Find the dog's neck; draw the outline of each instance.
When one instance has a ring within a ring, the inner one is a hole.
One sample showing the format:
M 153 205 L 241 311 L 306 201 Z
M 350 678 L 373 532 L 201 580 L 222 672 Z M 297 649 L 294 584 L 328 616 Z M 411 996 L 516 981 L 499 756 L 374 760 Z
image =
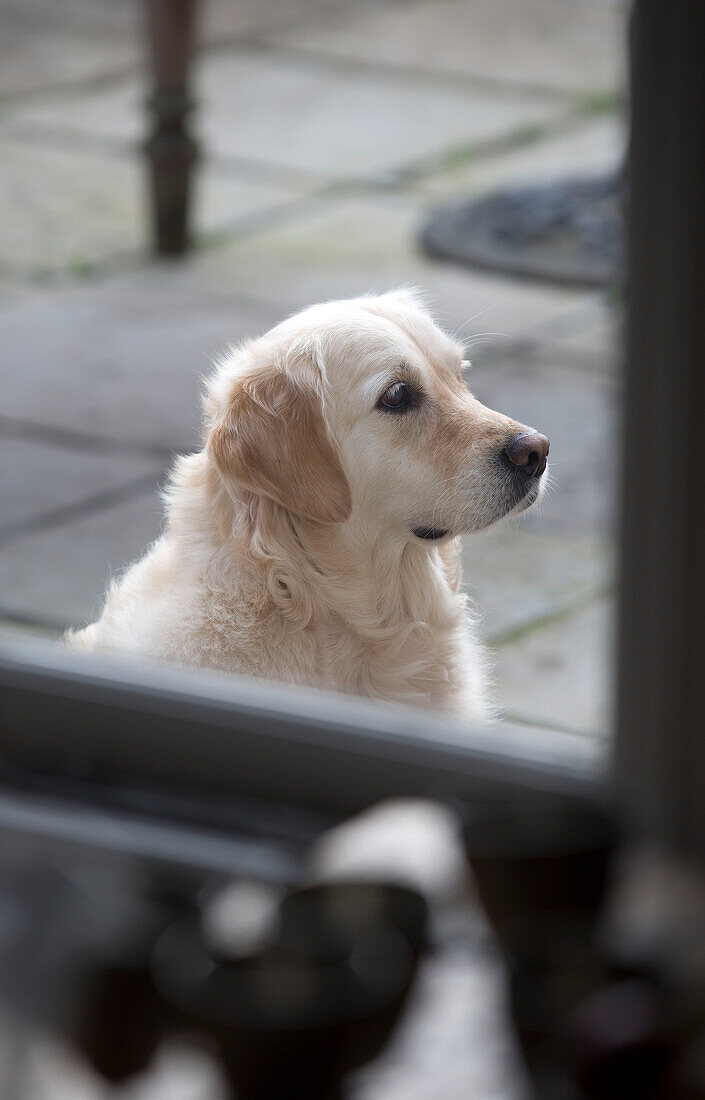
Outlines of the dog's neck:
M 412 536 L 382 526 L 356 505 L 349 521 L 336 525 L 320 525 L 290 513 L 261 499 L 256 506 L 266 528 L 269 522 L 277 528 L 283 551 L 282 564 L 287 571 L 295 560 L 307 584 L 307 602 L 319 605 L 319 619 L 339 619 L 350 629 L 364 636 L 387 627 L 392 631 L 404 622 L 431 623 L 447 618 L 447 597 L 457 590 L 459 575 L 459 554 L 456 542 L 439 547 L 420 542 Z
M 445 593 L 457 590 L 459 575 L 459 553 L 456 541 L 437 546 L 420 542 L 411 535 L 382 528 L 374 519 L 356 508 L 350 520 L 342 524 L 325 528 L 291 517 L 290 521 L 303 550 L 315 571 L 316 579 L 322 575 L 331 580 L 333 590 L 327 593 L 341 616 L 352 625 L 368 615 L 376 622 L 433 621 L 439 615 L 439 588 Z

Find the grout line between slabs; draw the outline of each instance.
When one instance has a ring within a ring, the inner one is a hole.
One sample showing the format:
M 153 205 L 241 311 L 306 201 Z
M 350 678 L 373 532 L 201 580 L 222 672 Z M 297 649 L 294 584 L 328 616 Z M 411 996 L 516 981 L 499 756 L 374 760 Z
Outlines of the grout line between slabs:
M 120 504 L 133 499 L 155 488 L 164 472 L 160 469 L 119 486 L 93 495 L 71 504 L 62 506 L 41 514 L 29 520 L 10 525 L 0 531 L 0 550 L 28 535 L 55 530 L 99 512 L 105 511 Z
M 190 451 L 189 447 L 178 448 L 142 443 L 132 440 L 123 440 L 40 423 L 20 418 L 8 417 L 0 414 L 0 436 L 24 440 L 35 443 L 75 451 L 81 451 L 94 454 L 115 455 L 120 454 L 150 458 L 165 464 L 169 463 L 176 455 Z

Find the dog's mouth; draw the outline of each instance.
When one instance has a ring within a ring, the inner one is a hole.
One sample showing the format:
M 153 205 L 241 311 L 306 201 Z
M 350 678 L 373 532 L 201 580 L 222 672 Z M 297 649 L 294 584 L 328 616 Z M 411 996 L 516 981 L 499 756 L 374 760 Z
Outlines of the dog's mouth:
M 419 527 L 413 529 L 414 536 L 424 540 L 437 540 L 443 538 L 449 533 L 448 529 L 444 529 L 433 527 Z
M 468 534 L 486 529 L 505 518 L 512 515 L 517 516 L 528 510 L 541 498 L 544 486 L 545 475 L 532 479 L 528 487 L 515 481 L 498 492 L 495 501 L 495 505 L 489 515 L 473 517 L 466 528 L 462 527 L 451 529 L 433 525 L 411 527 L 413 534 L 419 539 L 432 542 L 441 540 L 452 534 Z

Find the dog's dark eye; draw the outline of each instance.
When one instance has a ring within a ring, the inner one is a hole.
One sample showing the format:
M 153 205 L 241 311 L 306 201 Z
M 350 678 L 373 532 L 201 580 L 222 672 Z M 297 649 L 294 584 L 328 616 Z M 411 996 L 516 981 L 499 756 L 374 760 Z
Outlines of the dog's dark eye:
M 404 411 L 412 405 L 414 397 L 412 390 L 406 383 L 400 382 L 395 382 L 383 393 L 378 402 L 378 408 L 393 412 L 399 412 Z

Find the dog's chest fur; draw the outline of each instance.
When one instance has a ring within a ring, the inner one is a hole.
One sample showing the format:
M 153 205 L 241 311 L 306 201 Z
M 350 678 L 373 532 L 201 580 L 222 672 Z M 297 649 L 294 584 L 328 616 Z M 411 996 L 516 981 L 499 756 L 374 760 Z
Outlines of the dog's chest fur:
M 382 615 L 369 614 L 371 600 L 358 591 L 356 599 L 342 600 L 340 606 L 320 604 L 320 591 L 314 593 L 306 608 L 287 606 L 285 610 L 268 599 L 251 616 L 243 613 L 243 601 L 239 597 L 231 602 L 226 592 L 212 593 L 201 611 L 210 645 L 199 628 L 195 654 L 209 652 L 208 664 L 225 670 L 400 703 L 437 708 L 480 720 L 485 714 L 482 655 L 472 633 L 464 602 L 443 577 L 433 576 L 435 605 L 427 608 L 424 616 L 402 606 Z M 297 614 L 308 620 L 296 622 Z

